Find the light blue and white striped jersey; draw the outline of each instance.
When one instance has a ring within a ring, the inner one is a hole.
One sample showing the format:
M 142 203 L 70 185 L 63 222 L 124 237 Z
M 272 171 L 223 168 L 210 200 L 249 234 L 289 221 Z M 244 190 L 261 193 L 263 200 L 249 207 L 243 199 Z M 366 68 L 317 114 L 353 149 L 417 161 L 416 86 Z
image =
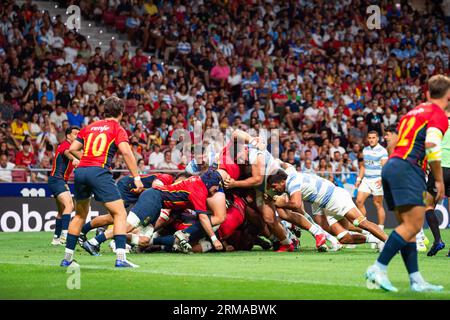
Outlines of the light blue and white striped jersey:
M 268 176 L 274 174 L 281 168 L 278 162 L 267 149 L 263 151 L 252 145 L 248 145 L 249 149 L 249 164 L 253 165 L 257 163 L 257 156 L 263 153 L 264 157 L 265 165 L 263 174 L 264 176 L 264 181 L 261 185 L 256 188 L 265 193 L 266 184 Z
M 365 172 L 364 177 L 370 179 L 381 179 L 381 171 L 382 169 L 381 160 L 388 159 L 388 153 L 386 149 L 379 144 L 375 145 L 377 146 L 373 147 L 368 146 L 363 149 L 363 153 L 364 161 Z
M 185 168 L 186 172 L 192 175 L 197 175 L 201 173 L 201 167 L 197 162 L 195 158 L 193 158 L 188 164 Z M 209 150 L 208 154 L 208 158 L 205 160 L 208 162 L 208 166 L 213 167 L 217 167 L 216 154 L 213 150 Z
M 313 203 L 317 205 L 322 208 L 326 207 L 330 200 L 333 194 L 337 187 L 329 181 L 314 174 L 304 173 L 299 172 L 295 170 L 295 168 L 291 167 L 285 170 L 288 175 L 286 182 L 286 191 L 290 196 L 294 193 L 300 191 L 302 195 L 303 200 Z

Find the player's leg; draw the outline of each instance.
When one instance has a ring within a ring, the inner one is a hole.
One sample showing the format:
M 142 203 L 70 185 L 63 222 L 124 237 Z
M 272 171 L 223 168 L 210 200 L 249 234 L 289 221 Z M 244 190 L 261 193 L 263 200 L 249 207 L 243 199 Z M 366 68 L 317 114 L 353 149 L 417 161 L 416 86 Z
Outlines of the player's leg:
M 443 250 L 446 244 L 442 241 L 439 226 L 439 222 L 435 212 L 435 208 L 437 204 L 435 201 L 436 192 L 435 191 L 435 182 L 434 177 L 430 174 L 428 178 L 427 185 L 427 192 L 425 201 L 426 205 L 425 210 L 425 217 L 428 225 L 433 235 L 434 241 L 432 246 L 428 252 L 426 256 L 432 256 L 436 255 L 438 251 Z M 426 247 L 423 238 L 418 235 L 416 240 L 418 249 L 418 251 L 424 251 L 420 249 Z M 445 180 L 445 173 L 444 178 Z
M 277 207 L 277 211 L 281 219 L 289 222 L 307 231 L 312 234 L 316 241 L 316 248 L 320 251 L 327 251 L 326 240 L 326 236 L 322 228 L 314 223 L 312 223 L 305 217 L 301 214 L 290 210 L 284 210 Z
M 366 191 L 361 191 L 366 189 L 362 189 L 363 185 L 362 185 L 359 187 L 356 200 L 356 205 L 363 215 L 366 216 L 367 214 L 365 207 L 365 203 L 367 199 L 370 195 L 370 193 Z M 362 183 L 363 184 L 364 180 L 363 181 Z
M 87 233 L 93 229 L 109 225 L 113 223 L 113 218 L 111 214 L 107 212 L 107 214 L 97 216 L 88 222 L 84 225 L 81 231 L 80 237 L 83 235 L 87 235 Z
M 336 237 L 341 244 L 357 244 L 366 243 L 366 236 L 362 234 L 353 234 L 351 233 L 345 228 L 343 226 L 339 221 L 335 220 L 331 217 L 330 216 L 329 222 L 331 231 Z
M 381 195 L 374 195 L 373 198 L 373 202 L 377 212 L 378 224 L 378 225 L 380 228 L 380 229 L 384 230 L 385 217 L 386 215 L 385 210 L 383 204 L 383 196 Z
M 345 214 L 345 218 L 355 226 L 365 230 L 369 232 L 373 235 L 380 240 L 384 242 L 386 241 L 388 237 L 380 227 L 376 224 L 366 219 L 366 218 L 357 208 L 353 208 Z
M 267 225 L 271 233 L 279 240 L 281 245 L 279 250 L 277 250 L 278 252 L 293 251 L 294 249 L 292 242 L 287 236 L 285 230 L 276 216 L 274 207 L 264 202 L 262 206 L 258 206 L 258 210 L 262 215 L 263 220 Z
M 51 243 L 53 244 L 51 245 L 59 245 L 61 244 L 60 235 L 61 237 L 62 227 L 62 210 L 63 212 L 61 205 L 58 200 L 56 196 L 55 198 L 55 202 L 57 207 L 57 215 L 55 221 L 55 226 L 54 235 Z
M 57 197 L 57 201 L 59 209 L 59 212 L 61 212 L 61 235 L 60 237 L 61 243 L 65 243 L 67 236 L 70 221 L 71 217 L 71 214 L 74 210 L 74 206 L 72 197 L 70 191 L 65 191 L 67 192 L 60 193 Z
M 66 242 L 65 255 L 63 261 L 61 262 L 61 266 L 66 267 L 70 265 L 73 261 L 73 257 L 79 234 L 86 219 L 89 212 L 90 204 L 90 198 L 81 200 L 76 200 L 75 209 L 76 213 L 69 225 L 69 227 Z

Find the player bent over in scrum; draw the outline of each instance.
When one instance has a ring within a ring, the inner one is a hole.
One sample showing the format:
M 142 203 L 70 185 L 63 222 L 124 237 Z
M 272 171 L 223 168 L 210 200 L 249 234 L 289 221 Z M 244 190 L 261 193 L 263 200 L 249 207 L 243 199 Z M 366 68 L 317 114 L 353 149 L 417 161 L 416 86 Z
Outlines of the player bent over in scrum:
M 202 227 L 209 238 L 211 239 L 216 250 L 222 250 L 223 246 L 214 233 L 207 207 L 207 199 L 213 196 L 217 191 L 221 190 L 222 179 L 219 173 L 213 170 L 209 170 L 199 176 L 195 176 L 169 186 L 157 187 L 144 191 L 136 204 L 131 210 L 127 220 L 128 233 L 140 226 L 148 227 L 147 237 L 151 239 L 153 229 L 162 209 L 181 210 L 188 209 L 192 209 L 196 211 Z M 139 234 L 134 237 L 132 235 L 132 243 L 136 245 L 139 241 Z
M 337 233 L 338 240 L 342 242 L 351 241 L 357 241 L 358 243 L 386 241 L 387 235 L 377 225 L 367 220 L 356 207 L 347 191 L 334 185 L 330 182 L 322 178 L 308 174 L 298 172 L 291 166 L 286 171 L 280 170 L 268 179 L 268 186 L 280 194 L 286 192 L 290 195 L 288 200 L 287 197 L 276 197 L 275 204 L 278 207 L 290 209 L 299 212 L 303 212 L 303 199 L 311 202 L 315 208 L 321 208 L 326 216 L 332 229 L 340 233 Z M 341 226 L 335 223 L 345 218 L 356 226 L 369 232 L 373 235 L 366 236 L 361 234 L 359 237 L 353 237 Z
M 95 218 L 83 226 L 79 239 L 80 246 L 92 255 L 99 255 L 100 247 L 101 244 L 114 236 L 111 232 L 106 233 L 104 232 L 100 233 L 88 241 L 87 242 L 86 235 L 92 229 L 109 225 L 113 223 L 113 218 L 111 214 L 105 214 Z M 136 186 L 133 177 L 129 176 L 123 176 L 117 183 L 118 189 L 124 202 L 125 208 L 127 208 L 136 203 L 141 193 L 135 193 Z M 173 176 L 166 174 L 147 174 L 145 175 L 140 175 L 144 188 L 148 189 L 159 186 L 169 185 L 173 183 Z
M 135 159 L 130 147 L 127 133 L 119 124 L 123 114 L 124 104 L 119 98 L 112 96 L 105 101 L 105 119 L 93 123 L 81 129 L 76 139 L 71 145 L 69 150 L 75 157 L 82 148 L 83 153 L 75 173 L 75 186 L 76 214 L 69 226 L 64 259 L 63 259 L 60 266 L 67 267 L 73 263 L 73 257 L 79 234 L 89 212 L 90 200 L 93 193 L 96 200 L 102 202 L 106 208 L 114 216 L 114 236 L 117 248 L 116 253 L 117 257 L 115 267 L 138 267 L 126 260 L 126 218 L 127 214 L 119 192 L 113 180 L 110 169 L 112 160 L 117 151 L 121 152 L 134 180 L 138 192 L 143 189 Z

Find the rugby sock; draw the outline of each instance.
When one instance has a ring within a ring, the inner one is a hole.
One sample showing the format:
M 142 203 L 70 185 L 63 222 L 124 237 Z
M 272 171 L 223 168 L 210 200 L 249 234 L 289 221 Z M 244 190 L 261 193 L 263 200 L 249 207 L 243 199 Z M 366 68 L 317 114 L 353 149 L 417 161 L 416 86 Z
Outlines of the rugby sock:
M 172 248 L 173 244 L 174 244 L 175 238 L 173 235 L 169 235 L 169 236 L 160 237 L 156 238 L 153 239 L 153 244 L 156 245 L 161 245 L 163 246 Z
M 407 242 L 394 230 L 390 235 L 386 242 L 384 247 L 377 260 L 378 263 L 382 265 L 387 266 L 391 260 L 397 253 L 399 251 L 405 246 L 407 245 Z
M 366 235 L 366 243 L 379 243 L 380 241 L 380 240 L 371 234 L 370 235 Z
M 433 235 L 435 244 L 436 243 L 439 243 L 441 240 L 441 236 L 439 228 L 439 222 L 435 213 L 435 209 L 431 209 L 426 211 L 426 220 Z
M 98 245 L 106 241 L 107 239 L 105 235 L 105 233 L 101 233 L 99 234 L 94 238 L 88 241 L 90 242 L 90 243 L 94 245 Z
M 126 260 L 126 249 L 125 251 L 126 243 L 126 235 L 124 234 L 120 234 L 122 235 L 114 235 L 114 237 L 116 248 L 116 254 L 117 260 Z
M 292 243 L 291 238 L 290 240 L 287 236 L 286 239 L 282 241 L 280 241 L 280 244 L 283 245 L 290 245 Z
M 203 228 L 200 222 L 196 222 L 189 227 L 182 231 L 185 233 L 189 235 L 189 241 L 195 241 L 199 240 L 204 237 L 205 237 L 206 233 L 205 233 Z
M 86 234 L 91 230 L 92 230 L 91 222 L 90 221 L 86 223 L 85 223 L 83 227 L 82 228 L 81 232 L 84 234 Z
M 415 242 L 408 242 L 401 250 L 401 254 L 405 265 L 409 274 L 412 274 L 418 272 L 418 262 L 417 251 L 417 247 Z
M 332 243 L 333 245 L 337 245 L 339 242 L 336 237 L 332 236 L 332 235 L 325 231 L 323 231 L 325 234 L 326 235 L 326 239 Z
M 62 219 L 60 218 L 56 218 L 55 227 L 54 239 L 55 238 L 59 238 L 61 234 L 62 228 Z
M 419 271 L 409 274 L 410 281 L 411 285 L 413 282 L 418 283 L 425 282 L 425 281 L 422 276 L 420 272 Z
M 308 230 L 311 234 L 315 236 L 316 235 L 322 233 L 321 231 L 320 233 L 320 230 L 316 225 L 312 224 L 309 230 Z
M 76 245 L 77 244 L 78 236 L 74 235 L 69 233 L 67 236 L 66 242 L 65 255 L 64 259 L 68 261 L 72 261 L 73 260 L 73 256 Z
M 64 214 L 62 217 L 62 236 L 66 238 L 67 236 L 67 230 L 68 230 L 71 218 L 71 215 L 69 214 Z
M 380 225 L 379 223 L 378 227 L 382 230 L 384 230 L 384 225 Z

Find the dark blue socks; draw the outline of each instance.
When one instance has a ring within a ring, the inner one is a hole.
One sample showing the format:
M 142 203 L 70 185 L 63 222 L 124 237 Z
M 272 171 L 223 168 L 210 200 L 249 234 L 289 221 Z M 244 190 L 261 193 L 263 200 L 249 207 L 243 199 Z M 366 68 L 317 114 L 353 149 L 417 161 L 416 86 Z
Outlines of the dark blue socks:
M 401 250 L 401 254 L 405 265 L 409 274 L 420 271 L 419 270 L 418 265 L 418 262 L 417 247 L 415 242 L 408 242 Z
M 384 247 L 377 260 L 379 263 L 387 266 L 391 260 L 400 250 L 407 245 L 407 242 L 394 230 L 390 235 L 387 241 L 386 242 Z
M 56 218 L 55 227 L 55 234 L 54 232 L 55 238 L 59 238 L 61 234 L 62 228 L 62 219 L 60 218 Z
M 90 230 L 92 230 L 91 222 L 87 222 L 87 224 L 86 222 L 82 228 L 81 232 L 86 235 Z

